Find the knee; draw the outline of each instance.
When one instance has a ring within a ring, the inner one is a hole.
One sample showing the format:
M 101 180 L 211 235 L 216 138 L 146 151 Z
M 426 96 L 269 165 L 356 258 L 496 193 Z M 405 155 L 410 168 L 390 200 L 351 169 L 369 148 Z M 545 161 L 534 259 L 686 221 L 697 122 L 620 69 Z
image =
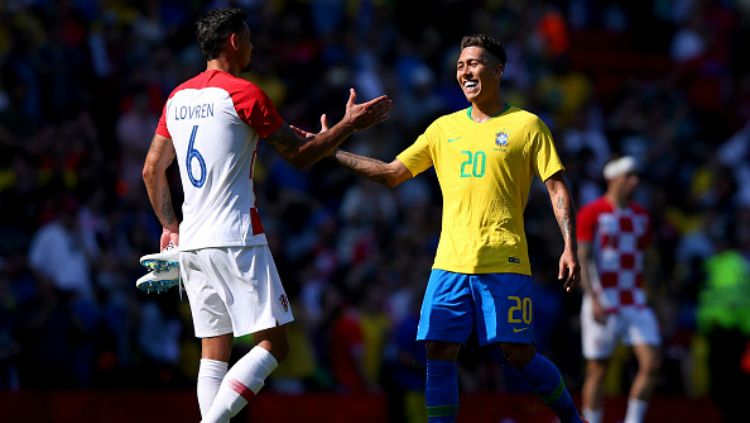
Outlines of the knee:
M 272 354 L 278 363 L 280 363 L 288 356 L 290 349 L 288 342 L 286 327 L 283 326 L 264 331 L 255 333 L 257 342 L 256 346 L 264 348 Z
M 654 355 L 644 362 L 641 371 L 648 374 L 649 377 L 655 377 L 657 374 L 661 366 L 661 358 L 658 354 L 654 354 Z
M 430 360 L 443 360 L 448 361 L 457 359 L 460 348 L 460 344 L 444 342 L 432 342 L 428 341 L 426 345 L 427 358 Z
M 290 350 L 288 342 L 284 339 L 285 340 L 275 342 L 272 346 L 270 351 L 279 364 L 286 359 L 288 355 Z
M 586 375 L 588 379 L 597 381 L 601 381 L 605 378 L 607 370 L 608 364 L 606 360 L 589 360 L 586 369 Z
M 524 368 L 529 363 L 536 353 L 536 349 L 534 345 L 526 344 L 520 344 L 502 343 L 500 346 L 502 352 L 505 358 L 514 368 L 519 370 Z

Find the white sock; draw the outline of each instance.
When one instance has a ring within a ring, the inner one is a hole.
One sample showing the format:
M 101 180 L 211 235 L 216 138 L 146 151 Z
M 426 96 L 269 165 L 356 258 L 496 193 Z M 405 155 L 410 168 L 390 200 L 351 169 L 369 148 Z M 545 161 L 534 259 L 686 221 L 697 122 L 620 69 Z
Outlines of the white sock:
M 628 401 L 628 405 L 625 419 L 624 423 L 642 423 L 643 421 L 649 405 L 647 401 L 635 398 L 630 398 Z
M 583 415 L 586 420 L 590 423 L 602 423 L 603 413 L 603 409 L 599 409 L 595 410 L 587 408 L 583 408 Z
M 258 392 L 263 386 L 268 375 L 277 367 L 278 363 L 271 353 L 261 347 L 256 346 L 236 363 L 227 373 L 222 382 L 218 392 L 210 408 L 204 417 L 202 422 L 217 423 L 228 423 L 230 418 L 236 415 Z
M 205 416 L 214 400 L 224 377 L 227 373 L 228 363 L 226 362 L 209 359 L 201 359 L 198 373 L 197 384 L 197 394 L 201 416 Z

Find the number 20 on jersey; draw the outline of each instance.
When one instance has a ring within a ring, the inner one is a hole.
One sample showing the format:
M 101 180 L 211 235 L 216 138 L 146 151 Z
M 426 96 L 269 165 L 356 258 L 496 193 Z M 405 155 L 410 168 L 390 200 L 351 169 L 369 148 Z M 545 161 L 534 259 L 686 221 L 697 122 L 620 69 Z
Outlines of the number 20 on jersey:
M 460 152 L 464 157 L 460 167 L 460 174 L 461 178 L 480 178 L 484 176 L 486 168 L 486 153 L 482 150 L 474 152 L 468 150 L 464 150 Z

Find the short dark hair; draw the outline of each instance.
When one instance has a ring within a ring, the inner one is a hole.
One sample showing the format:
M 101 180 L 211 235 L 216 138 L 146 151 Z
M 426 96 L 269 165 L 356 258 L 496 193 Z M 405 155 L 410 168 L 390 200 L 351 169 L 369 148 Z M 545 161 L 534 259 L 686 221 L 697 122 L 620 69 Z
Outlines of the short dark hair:
M 244 10 L 237 8 L 222 8 L 209 11 L 208 13 L 197 21 L 196 28 L 196 33 L 200 49 L 202 54 L 206 60 L 211 60 L 216 58 L 220 55 L 228 37 L 232 33 L 236 33 L 241 31 L 247 18 L 247 14 Z
M 474 34 L 465 36 L 464 36 L 461 42 L 461 50 L 470 47 L 481 47 L 483 48 L 498 59 L 502 65 L 506 65 L 507 58 L 506 51 L 502 45 L 492 37 L 482 34 Z

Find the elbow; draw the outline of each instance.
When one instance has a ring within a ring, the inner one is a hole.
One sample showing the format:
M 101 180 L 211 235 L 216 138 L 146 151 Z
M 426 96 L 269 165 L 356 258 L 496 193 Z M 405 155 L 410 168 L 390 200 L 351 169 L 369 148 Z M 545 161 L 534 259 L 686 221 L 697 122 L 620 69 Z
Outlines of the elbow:
M 142 171 L 142 177 L 145 184 L 148 185 L 155 180 L 157 174 L 157 170 L 156 167 L 148 163 L 146 163 L 143 168 Z
M 142 173 L 142 179 L 146 182 L 149 180 L 153 179 L 155 172 L 154 167 L 147 164 L 143 166 Z
M 407 171 L 401 169 L 397 166 L 389 166 L 389 170 L 383 177 L 381 182 L 389 188 L 394 188 L 412 177 L 411 173 Z
M 382 181 L 383 185 L 384 185 L 391 189 L 396 187 L 400 185 L 402 181 L 399 180 L 395 178 L 386 178 Z

